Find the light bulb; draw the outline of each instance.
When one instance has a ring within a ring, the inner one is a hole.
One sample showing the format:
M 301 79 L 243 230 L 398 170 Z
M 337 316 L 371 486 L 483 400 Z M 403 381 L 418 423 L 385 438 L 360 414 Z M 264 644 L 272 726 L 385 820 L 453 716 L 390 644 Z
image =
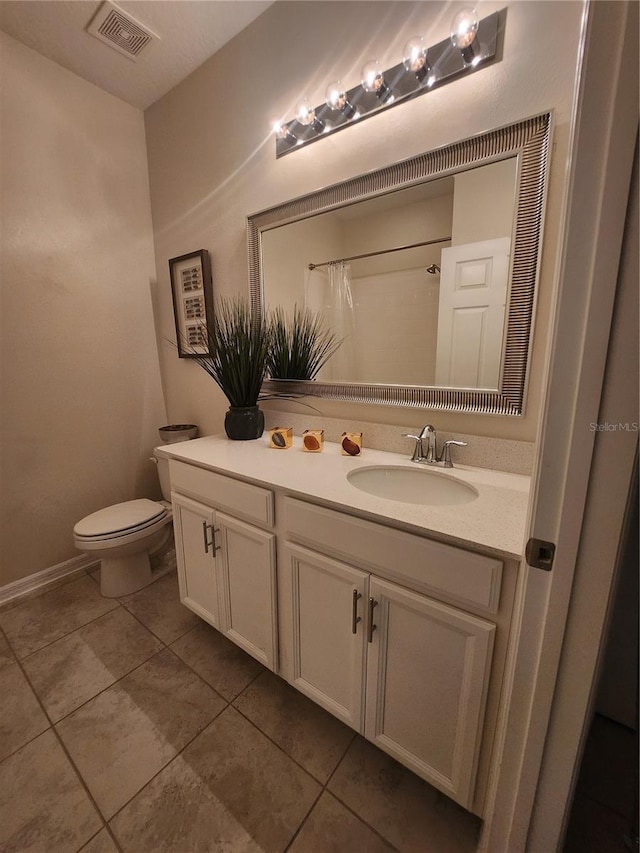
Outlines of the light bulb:
M 404 48 L 403 55 L 403 64 L 407 70 L 414 73 L 419 83 L 422 83 L 432 69 L 427 58 L 427 49 L 422 36 L 416 36 L 409 40 Z M 431 82 L 434 81 L 430 78 Z
M 475 50 L 473 45 L 478 29 L 478 20 L 474 9 L 467 8 L 462 10 L 454 17 L 451 27 L 451 41 L 454 47 L 459 48 L 466 64 L 472 64 L 476 56 Z
M 364 65 L 361 72 L 362 85 L 365 91 L 373 93 L 384 103 L 390 101 L 393 97 L 392 91 L 387 84 L 384 77 L 384 72 L 380 63 L 376 60 L 372 60 Z
M 279 120 L 272 123 L 272 129 L 277 139 L 284 140 L 290 144 L 294 144 L 298 141 L 296 137 L 285 124 L 284 126 Z
M 298 103 L 296 107 L 296 118 L 298 122 L 306 126 L 310 126 L 318 133 L 322 133 L 325 128 L 325 122 L 317 117 L 315 110 L 307 98 L 303 98 Z
M 335 111 L 339 111 L 348 119 L 357 115 L 356 109 L 348 100 L 345 88 L 342 83 L 338 80 L 328 86 L 326 92 L 326 102 L 329 107 Z

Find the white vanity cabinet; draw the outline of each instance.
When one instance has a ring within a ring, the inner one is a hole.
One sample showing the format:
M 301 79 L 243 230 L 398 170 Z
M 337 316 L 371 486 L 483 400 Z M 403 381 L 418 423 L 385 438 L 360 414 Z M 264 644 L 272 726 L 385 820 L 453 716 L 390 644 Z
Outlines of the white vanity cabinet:
M 489 676 L 495 625 L 389 582 L 372 577 L 370 584 L 368 624 L 365 737 L 465 807 L 471 808 Z
M 285 498 L 287 542 L 284 552 L 291 581 L 292 614 L 291 627 L 290 682 L 409 768 L 467 808 L 472 808 L 494 644 L 495 623 L 434 598 L 475 599 L 475 609 L 489 612 L 498 604 L 501 562 L 291 498 Z M 428 595 L 388 579 L 392 573 L 414 587 L 431 588 L 435 595 Z M 469 573 L 469 582 L 455 587 L 451 576 Z M 364 570 L 364 566 L 385 574 L 387 579 Z
M 277 608 L 275 546 L 275 534 L 243 519 L 249 519 L 268 528 L 273 526 L 273 495 L 271 491 L 181 463 L 172 461 L 170 465 L 178 573 L 181 601 L 270 669 L 277 670 Z
M 289 680 L 297 688 L 357 731 L 362 731 L 364 703 L 365 648 L 364 637 L 365 625 L 364 614 L 369 592 L 369 577 L 367 573 L 323 555 L 295 545 L 288 544 L 283 548 L 291 580 L 291 605 L 292 611 L 290 644 L 291 672 Z
M 509 644 L 510 621 L 518 574 L 516 562 L 436 539 L 398 521 L 383 523 L 287 489 L 276 472 L 258 483 L 225 474 L 183 459 L 169 458 L 181 601 L 285 680 L 464 807 L 481 816 L 484 810 L 501 702 L 502 681 Z

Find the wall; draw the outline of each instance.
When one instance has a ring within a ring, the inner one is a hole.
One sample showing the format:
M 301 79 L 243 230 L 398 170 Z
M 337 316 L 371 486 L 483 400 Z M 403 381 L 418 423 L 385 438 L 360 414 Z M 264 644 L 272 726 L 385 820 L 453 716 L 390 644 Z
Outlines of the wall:
M 509 237 L 513 233 L 515 190 L 517 177 L 515 157 L 467 171 L 455 176 L 452 235 L 452 245 L 457 245 L 503 237 Z
M 519 419 L 440 412 L 428 415 L 441 429 L 532 441 L 536 435 L 542 396 L 543 368 L 566 181 L 566 156 L 582 6 L 579 2 L 485 2 L 480 8 L 483 15 L 508 6 L 502 61 L 367 120 L 276 161 L 270 129 L 272 119 L 292 117 L 296 100 L 305 93 L 314 104 L 322 102 L 327 82 L 339 77 L 349 86 L 356 84 L 362 63 L 376 54 L 385 67 L 395 64 L 408 37 L 421 31 L 431 43 L 447 37 L 454 10 L 449 3 L 321 2 L 277 2 L 220 51 L 145 113 L 157 268 L 161 295 L 159 336 L 162 341 L 161 360 L 170 418 L 197 422 L 203 432 L 221 431 L 226 401 L 197 366 L 178 359 L 168 341 L 174 334 L 166 260 L 201 246 L 211 251 L 216 294 L 247 293 L 246 216 L 338 181 L 553 108 L 555 129 L 527 413 Z M 391 424 L 422 423 L 426 414 L 397 408 L 313 401 L 325 415 Z
M 71 531 L 78 518 L 111 503 L 157 492 L 153 467 L 148 461 L 149 450 L 158 443 L 157 428 L 166 420 L 153 327 L 151 292 L 154 271 L 143 114 L 0 33 L 2 54 L 2 247 L 1 292 L 2 308 L 0 416 L 2 457 L 0 586 L 76 556 Z

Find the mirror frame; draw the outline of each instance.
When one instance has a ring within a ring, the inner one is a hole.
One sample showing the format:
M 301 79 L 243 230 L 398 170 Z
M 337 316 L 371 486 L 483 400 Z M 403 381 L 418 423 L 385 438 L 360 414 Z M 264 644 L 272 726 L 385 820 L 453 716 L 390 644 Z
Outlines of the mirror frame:
M 523 416 L 542 237 L 542 231 L 551 138 L 552 114 L 549 112 L 451 144 L 308 194 L 247 217 L 249 283 L 252 308 L 260 315 L 264 309 L 264 292 L 261 259 L 261 233 L 265 231 L 360 201 L 510 157 L 518 157 L 517 199 L 511 258 L 511 271 L 502 376 L 498 389 L 474 389 L 307 380 L 266 380 L 262 389 L 271 396 L 296 397 L 308 396 L 370 404 L 513 416 Z

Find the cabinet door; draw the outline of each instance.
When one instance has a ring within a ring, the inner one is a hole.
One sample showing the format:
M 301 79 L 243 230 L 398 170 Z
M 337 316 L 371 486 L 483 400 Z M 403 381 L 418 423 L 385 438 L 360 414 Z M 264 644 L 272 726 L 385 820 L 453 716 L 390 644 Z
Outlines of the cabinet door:
M 220 628 L 218 593 L 216 547 L 213 542 L 214 510 L 198 502 L 174 493 L 172 497 L 178 576 L 181 602 L 216 628 Z
M 329 558 L 298 546 L 288 545 L 286 551 L 292 573 L 293 607 L 293 685 L 312 699 L 356 730 L 363 731 L 363 712 L 365 636 L 364 612 L 368 586 L 368 574 Z
M 489 675 L 495 625 L 387 582 L 371 578 L 368 627 L 366 737 L 462 805 L 471 808 Z
M 216 541 L 221 547 L 219 554 L 221 561 L 221 630 L 234 642 L 270 669 L 277 670 L 277 614 L 275 536 L 236 519 L 218 512 L 215 517 L 217 530 Z

